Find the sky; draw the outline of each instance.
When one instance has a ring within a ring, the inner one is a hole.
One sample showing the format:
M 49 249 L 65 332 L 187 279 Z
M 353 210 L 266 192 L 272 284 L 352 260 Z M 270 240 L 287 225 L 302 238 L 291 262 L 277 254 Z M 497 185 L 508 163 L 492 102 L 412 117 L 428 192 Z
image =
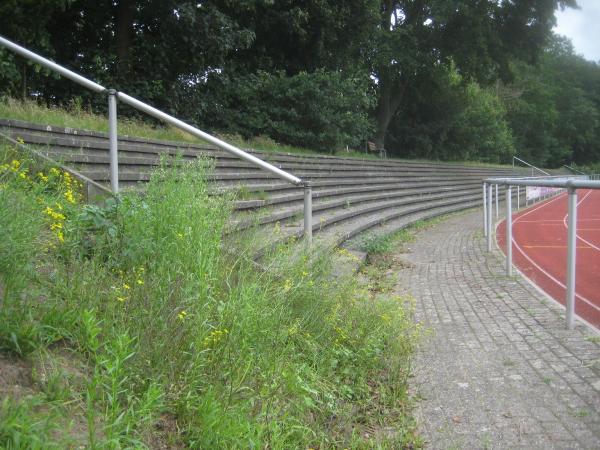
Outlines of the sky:
M 576 0 L 581 9 L 567 9 L 563 11 L 558 10 L 556 14 L 557 18 L 557 25 L 554 29 L 555 32 L 570 38 L 577 53 L 592 61 L 600 62 L 600 0 Z

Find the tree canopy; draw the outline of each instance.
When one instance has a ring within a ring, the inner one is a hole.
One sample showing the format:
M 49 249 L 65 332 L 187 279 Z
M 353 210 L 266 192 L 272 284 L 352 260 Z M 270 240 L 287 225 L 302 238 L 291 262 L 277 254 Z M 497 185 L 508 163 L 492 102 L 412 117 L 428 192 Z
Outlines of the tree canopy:
M 140 97 L 210 131 L 238 133 L 244 136 L 267 135 L 281 142 L 328 151 L 348 146 L 361 149 L 369 139 L 398 156 L 507 162 L 515 152 L 537 164 L 589 163 L 600 159 L 598 145 L 600 113 L 600 66 L 577 56 L 569 42 L 552 35 L 556 8 L 577 7 L 575 0 L 350 0 L 342 2 L 330 0 L 211 0 L 205 1 L 173 0 L 5 0 L 0 6 L 0 27 L 2 34 L 103 84 Z M 73 98 L 102 111 L 106 100 L 63 81 L 0 48 L 0 93 L 58 104 L 69 103 Z

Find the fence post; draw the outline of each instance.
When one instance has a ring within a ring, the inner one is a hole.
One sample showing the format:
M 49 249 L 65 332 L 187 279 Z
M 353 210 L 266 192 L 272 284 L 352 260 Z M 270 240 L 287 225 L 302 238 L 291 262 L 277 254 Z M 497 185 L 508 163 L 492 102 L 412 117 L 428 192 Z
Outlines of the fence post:
M 492 211 L 493 207 L 492 203 L 493 189 L 493 185 L 489 183 L 488 188 L 488 223 L 488 227 L 487 242 L 488 252 L 492 252 Z
M 483 181 L 483 212 L 484 236 L 488 237 L 487 236 L 488 232 L 487 225 L 487 202 L 486 197 L 487 183 Z
M 576 234 L 577 212 L 577 191 L 575 188 L 568 186 L 568 232 L 567 253 L 567 280 L 566 303 L 566 325 L 568 329 L 573 329 L 574 325 L 575 301 L 576 266 Z
M 110 168 L 110 178 L 111 190 L 113 194 L 117 194 L 119 190 L 118 158 L 117 122 L 117 91 L 113 89 L 107 90 L 108 96 L 108 108 L 109 130 L 109 146 Z
M 304 181 L 303 185 L 304 187 L 304 237 L 307 243 L 311 244 L 312 240 L 312 190 L 310 181 Z
M 507 276 L 512 276 L 512 192 L 511 187 L 509 184 L 506 188 L 506 234 L 506 270 Z

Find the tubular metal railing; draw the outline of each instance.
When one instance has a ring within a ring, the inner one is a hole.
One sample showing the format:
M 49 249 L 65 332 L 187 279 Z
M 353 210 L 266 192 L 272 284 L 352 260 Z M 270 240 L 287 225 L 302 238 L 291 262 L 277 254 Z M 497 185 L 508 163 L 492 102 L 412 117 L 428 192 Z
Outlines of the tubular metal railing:
M 563 167 L 575 173 L 582 175 L 587 175 L 587 174 L 579 170 L 567 165 L 563 165 Z
M 0 35 L 0 44 L 19 55 L 51 70 L 71 80 L 96 93 L 108 95 L 109 148 L 110 162 L 110 177 L 111 191 L 116 194 L 119 190 L 117 120 L 117 100 L 153 117 L 180 129 L 248 162 L 294 185 L 303 186 L 304 190 L 304 235 L 307 241 L 312 241 L 312 189 L 310 181 L 301 179 L 238 148 L 149 105 L 122 92 L 107 88 L 29 50 L 5 38 Z
M 549 173 L 533 165 L 522 159 L 515 156 L 513 156 L 512 160 L 512 164 L 514 168 L 515 166 L 515 161 L 519 162 L 531 168 L 532 174 L 533 177 L 533 171 L 536 170 L 541 173 L 545 175 L 550 175 Z
M 484 229 L 484 234 L 487 238 L 487 251 L 492 252 L 493 227 L 492 219 L 493 186 L 496 186 L 496 203 L 497 201 L 498 186 L 505 186 L 506 190 L 506 270 L 507 276 L 512 276 L 512 187 L 537 187 L 554 188 L 561 191 L 566 189 L 568 194 L 568 220 L 567 261 L 566 308 L 566 327 L 571 330 L 574 326 L 575 308 L 576 253 L 576 241 L 577 237 L 576 230 L 578 198 L 577 189 L 600 189 L 600 181 L 595 180 L 596 176 L 557 176 L 553 177 L 494 178 L 490 178 L 483 181 Z

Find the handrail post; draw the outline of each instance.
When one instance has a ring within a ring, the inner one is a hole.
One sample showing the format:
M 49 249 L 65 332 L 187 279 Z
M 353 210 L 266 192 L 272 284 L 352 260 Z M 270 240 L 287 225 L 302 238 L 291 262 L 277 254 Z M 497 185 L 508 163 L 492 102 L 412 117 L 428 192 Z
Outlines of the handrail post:
M 496 215 L 496 219 L 500 218 L 499 217 L 499 188 L 497 183 L 495 186 L 495 197 Z
M 520 186 L 517 186 L 517 211 L 521 210 L 520 209 Z
M 493 232 L 492 221 L 493 221 L 492 216 L 492 210 L 493 208 L 492 203 L 493 189 L 493 185 L 490 183 L 488 186 L 488 206 L 487 210 L 488 214 L 488 219 L 487 226 L 488 224 L 487 243 L 487 248 L 488 252 L 492 252 L 492 236 Z
M 118 194 L 119 188 L 118 160 L 117 117 L 117 91 L 113 89 L 107 90 L 108 98 L 108 114 L 109 128 L 108 132 L 109 136 L 110 173 L 110 183 L 113 194 Z
M 304 237 L 307 243 L 311 244 L 312 240 L 312 189 L 310 181 L 303 181 L 304 191 Z
M 486 238 L 488 233 L 487 218 L 487 199 L 486 201 L 487 193 L 487 183 L 483 181 L 483 213 L 484 235 Z
M 566 302 L 566 323 L 567 329 L 573 329 L 574 325 L 575 301 L 575 293 L 576 273 L 575 269 L 576 263 L 576 234 L 577 212 L 577 190 L 569 185 L 568 190 L 568 230 L 567 253 L 567 279 Z
M 506 228 L 505 236 L 506 240 L 506 273 L 508 277 L 512 276 L 512 193 L 511 186 L 507 184 L 506 189 L 506 222 L 505 220 Z

